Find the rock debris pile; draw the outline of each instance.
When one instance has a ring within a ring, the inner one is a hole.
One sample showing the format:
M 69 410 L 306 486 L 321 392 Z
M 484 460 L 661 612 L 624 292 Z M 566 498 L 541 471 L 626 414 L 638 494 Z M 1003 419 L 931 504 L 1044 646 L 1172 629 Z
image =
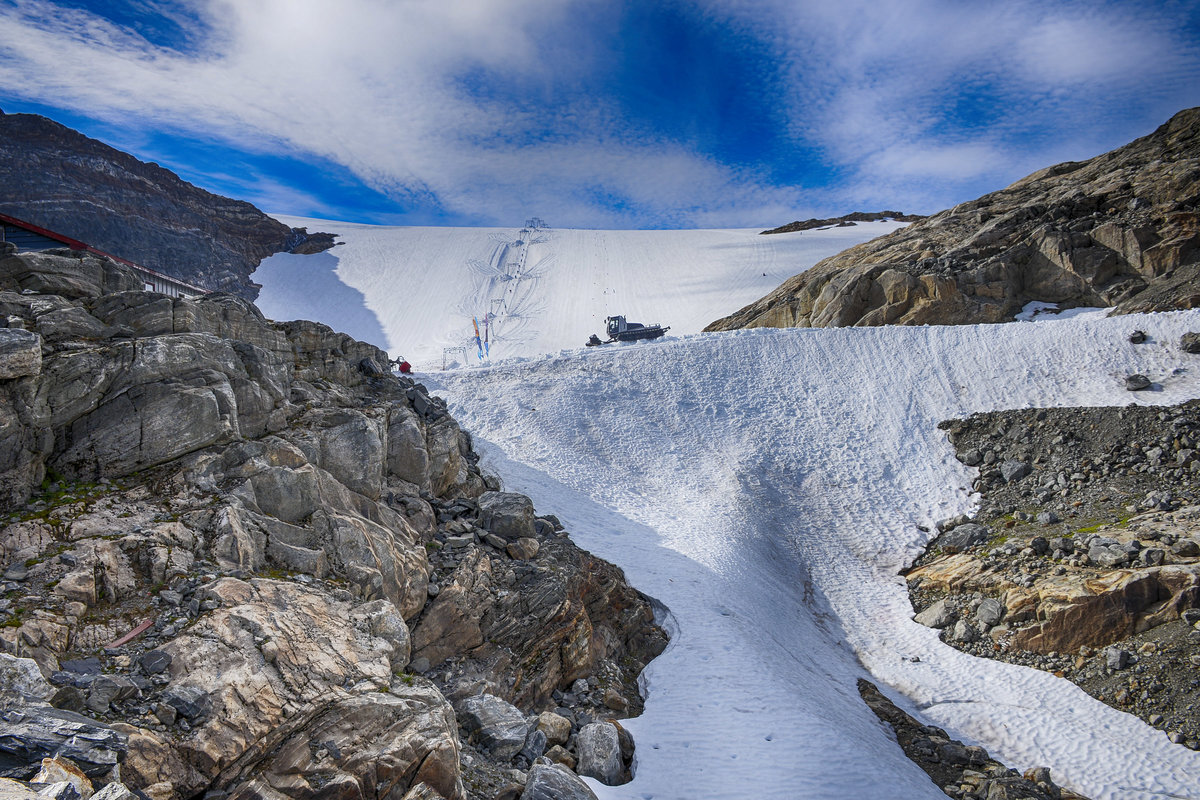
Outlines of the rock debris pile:
M 1138 716 L 1184 747 L 1200 748 L 1200 505 L 1200 400 L 1172 407 L 1080 408 L 1028 410 L 982 414 L 942 424 L 963 463 L 980 469 L 974 485 L 983 503 L 975 519 L 950 520 L 925 553 L 906 574 L 918 621 L 942 631 L 942 639 L 965 652 L 1047 670 L 1072 681 L 1099 700 Z
M 613 784 L 629 779 L 634 745 L 617 720 L 641 712 L 636 675 L 666 645 L 649 600 L 628 586 L 618 569 L 575 547 L 560 522 L 480 472 L 470 438 L 421 384 L 386 373 L 386 353 L 315 323 L 267 321 L 248 301 L 226 293 L 179 300 L 141 290 L 141 281 L 118 265 L 90 256 L 0 254 L 0 728 L 0 777 L 17 780 L 0 789 L 19 793 L 53 784 L 43 758 L 74 775 L 78 787 L 53 796 L 182 798 L 389 797 L 413 799 L 592 797 L 580 774 Z
M 1052 780 L 1050 769 L 1043 767 L 1028 770 L 1023 774 L 1008 768 L 990 757 L 983 747 L 966 745 L 950 738 L 946 731 L 935 726 L 926 726 L 898 708 L 869 681 L 860 678 L 857 685 L 861 697 L 878 717 L 890 726 L 903 750 L 948 796 L 965 800 L 1086 800 L 1081 795 L 1059 786 Z

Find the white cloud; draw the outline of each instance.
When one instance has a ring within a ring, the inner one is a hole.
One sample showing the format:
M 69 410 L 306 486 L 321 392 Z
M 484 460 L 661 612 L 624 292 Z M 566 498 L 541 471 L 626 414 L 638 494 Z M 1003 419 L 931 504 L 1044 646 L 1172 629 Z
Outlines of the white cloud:
M 285 149 L 329 159 L 399 199 L 432 200 L 452 213 L 503 223 L 533 213 L 574 225 L 759 224 L 782 209 L 833 211 L 882 187 L 894 192 L 888 205 L 954 203 L 981 181 L 1006 182 L 1043 163 L 1041 157 L 1083 157 L 1089 148 L 1121 144 L 1130 125 L 1200 100 L 1200 60 L 1195 42 L 1178 41 L 1169 12 L 1144 11 L 1134 3 L 1065 4 L 847 0 L 839 5 L 793 0 L 696 0 L 712 21 L 767 43 L 787 80 L 784 95 L 760 100 L 781 106 L 793 141 L 819 150 L 847 185 L 819 190 L 772 186 L 766 170 L 724 165 L 683 142 L 662 141 L 629 128 L 616 98 L 570 92 L 602 65 L 606 45 L 591 41 L 579 21 L 614 13 L 603 0 L 255 0 L 189 0 L 178 24 L 199 18 L 205 32 L 178 49 L 166 48 L 82 10 L 64 10 L 45 0 L 17 0 L 0 6 L 0 83 L 8 94 L 65 107 L 118 125 L 134 120 L 267 153 Z M 972 92 L 996 103 L 984 123 L 970 123 L 982 110 L 958 108 Z
M 571 6 L 526 0 L 505 3 L 366 0 L 264 0 L 255 3 L 209 0 L 194 5 L 211 30 L 199 52 L 155 47 L 135 33 L 81 11 L 63 10 L 40 0 L 18 0 L 13 9 L 0 13 L 0 83 L 34 100 L 47 100 L 114 123 L 129 115 L 190 134 L 223 139 L 266 153 L 283 146 L 341 163 L 371 185 L 401 197 L 430 196 L 452 211 L 501 220 L 553 206 L 556 223 L 652 224 L 700 198 L 732 211 L 732 198 L 777 205 L 780 192 L 742 183 L 739 174 L 679 145 L 608 133 L 614 113 L 602 99 L 576 103 L 544 118 L 488 92 L 507 76 L 515 87 L 545 74 L 567 77 L 582 68 L 580 54 L 544 47 L 569 20 Z M 487 71 L 489 86 L 475 94 L 464 78 L 474 71 Z M 613 212 L 604 201 L 587 199 L 595 189 L 626 204 L 628 211 Z M 542 128 L 549 132 L 549 144 L 538 142 Z
M 813 141 L 852 177 L 843 194 L 856 197 L 866 186 L 894 186 L 896 204 L 914 202 L 928 212 L 963 199 L 962 188 L 988 178 L 996 189 L 1036 168 L 1066 158 L 1085 158 L 1145 133 L 1179 109 L 1200 103 L 1200 45 L 1180 32 L 1189 13 L 1193 32 L 1200 18 L 1193 6 L 1136 2 L 963 2 L 959 0 L 913 0 L 909 2 L 846 0 L 837 4 L 790 0 L 708 0 L 709 12 L 771 41 L 781 61 L 790 65 L 790 96 L 783 98 L 795 137 Z M 929 181 L 944 179 L 941 192 Z

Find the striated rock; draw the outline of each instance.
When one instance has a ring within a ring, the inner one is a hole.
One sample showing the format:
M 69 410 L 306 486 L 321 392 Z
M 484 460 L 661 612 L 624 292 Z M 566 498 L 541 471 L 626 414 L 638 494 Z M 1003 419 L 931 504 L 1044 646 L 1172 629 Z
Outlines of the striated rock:
M 1030 300 L 1063 305 L 1115 307 L 1124 313 L 1200 307 L 1200 294 L 1194 289 L 1200 273 L 1200 215 L 1195 210 L 1200 188 L 1200 108 L 1181 111 L 1154 132 L 1123 147 L 1084 162 L 1070 162 L 1042 169 L 1002 190 L 959 205 L 880 238 L 849 249 L 786 281 L 769 295 L 706 327 L 706 331 L 753 327 L 814 327 L 897 324 L 968 324 L 1010 321 Z
M 32 777 L 37 771 L 43 758 L 57 757 L 69 759 L 90 777 L 106 775 L 121 761 L 126 751 L 126 737 L 112 728 L 76 713 L 44 706 L 24 706 L 0 711 L 5 733 L 0 739 L 0 777 Z
M 361 368 L 387 354 L 315 323 L 272 323 L 244 299 L 225 294 L 175 300 L 139 290 L 65 296 L 21 293 L 0 281 L 0 311 L 13 327 L 1 329 L 12 377 L 0 380 L 0 465 L 4 470 L 0 571 L 10 589 L 0 601 L 0 671 L 4 678 L 0 771 L 28 779 L 47 755 L 70 757 L 98 784 L 120 775 L 125 787 L 152 798 L 305 796 L 465 798 L 464 777 L 503 776 L 540 758 L 551 741 L 568 742 L 573 720 L 553 713 L 547 731 L 531 730 L 531 711 L 556 707 L 569 717 L 641 711 L 637 672 L 666 645 L 648 601 L 627 585 L 619 570 L 575 548 L 554 518 L 535 519 L 528 497 L 501 494 L 476 502 L 498 480 L 481 475 L 470 438 L 446 412 L 445 404 L 411 381 Z M 482 693 L 513 705 L 520 735 L 482 755 L 462 743 L 450 702 Z
M 628 588 L 620 571 L 558 539 L 546 541 L 534 561 L 522 562 L 522 571 L 497 573 L 500 563 L 476 548 L 463 558 L 441 590 L 413 626 L 413 657 L 436 667 L 452 653 L 467 653 L 475 665 L 509 663 L 517 682 L 513 685 L 499 685 L 489 680 L 474 684 L 469 673 L 460 680 L 464 696 L 485 690 L 524 707 L 539 707 L 551 700 L 554 690 L 597 672 L 602 663 L 620 653 L 628 654 L 631 677 L 665 646 L 665 638 L 652 622 L 652 615 L 644 599 Z
M 453 653 L 469 651 L 484 644 L 484 636 L 480 624 L 486 608 L 492 597 L 490 561 L 477 551 L 459 565 L 449 586 L 444 586 L 414 628 L 412 646 L 413 659 L 421 658 L 435 667 Z
M 107 293 L 143 289 L 143 281 L 132 269 L 111 260 L 82 251 L 55 249 L 50 251 L 24 253 L 0 258 L 0 285 L 11 287 L 13 291 L 59 296 L 67 299 L 92 298 Z
M 1131 571 L 1120 571 L 1090 580 L 1080 587 L 1063 586 L 1057 592 L 1052 584 L 1039 592 L 1038 616 L 1045 620 L 1016 632 L 1012 646 L 1037 652 L 1072 652 L 1083 646 L 1098 646 L 1121 639 L 1138 631 L 1178 617 L 1181 610 L 1200 603 L 1200 567 L 1167 566 Z
M 232 790 L 230 798 L 248 798 L 268 796 L 333 796 L 331 786 L 337 786 L 337 796 L 397 796 L 432 797 L 457 800 L 466 796 L 458 775 L 459 755 L 454 712 L 430 682 L 418 678 L 411 686 L 396 680 L 387 694 L 373 692 L 323 703 L 284 724 L 250 746 L 239 759 L 223 770 L 213 786 Z
M 0 380 L 12 380 L 24 377 L 35 376 L 40 373 L 42 364 L 41 339 L 38 334 L 18 329 L 2 328 L 0 332 Z

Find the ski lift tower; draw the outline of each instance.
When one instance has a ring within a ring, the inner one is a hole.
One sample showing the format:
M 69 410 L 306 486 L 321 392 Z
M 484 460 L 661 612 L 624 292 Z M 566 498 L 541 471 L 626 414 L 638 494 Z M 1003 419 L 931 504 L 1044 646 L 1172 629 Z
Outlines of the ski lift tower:
M 462 346 L 456 347 L 447 347 L 443 348 L 442 370 L 445 371 L 451 363 L 455 363 L 454 355 L 457 354 L 462 358 L 461 362 L 456 362 L 463 365 L 467 365 L 467 348 Z

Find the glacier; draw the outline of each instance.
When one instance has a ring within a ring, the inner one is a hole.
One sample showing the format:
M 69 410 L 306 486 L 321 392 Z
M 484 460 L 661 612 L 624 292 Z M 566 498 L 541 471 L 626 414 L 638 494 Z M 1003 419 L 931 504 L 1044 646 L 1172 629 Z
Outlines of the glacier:
M 346 244 L 336 250 L 338 275 L 378 317 L 393 353 L 420 354 L 418 378 L 442 394 L 506 488 L 531 496 L 541 512 L 558 514 L 578 544 L 622 567 L 632 584 L 659 602 L 673 642 L 644 672 L 646 713 L 625 723 L 638 744 L 636 778 L 622 787 L 588 782 L 603 799 L 946 797 L 905 755 L 857 695 L 855 679 L 867 676 L 904 709 L 1019 769 L 1049 765 L 1057 781 L 1093 798 L 1200 798 L 1200 754 L 1170 743 L 1164 733 L 1094 700 L 1070 683 L 1047 673 L 968 656 L 938 641 L 937 632 L 916 624 L 900 570 L 922 551 L 938 521 L 973 509 L 972 470 L 959 463 L 937 422 L 979 411 L 1032 407 L 1177 403 L 1200 395 L 1200 359 L 1178 349 L 1181 333 L 1200 329 L 1200 311 L 1105 319 L 1095 315 L 988 326 L 758 330 L 698 334 L 700 326 L 763 294 L 761 260 L 746 268 L 760 239 L 747 232 L 579 232 L 594 243 L 577 274 L 555 285 L 548 265 L 523 295 L 528 322 L 485 363 L 445 370 L 429 369 L 460 339 L 465 297 L 495 299 L 479 266 L 496 230 L 370 228 L 339 225 Z M 583 348 L 587 326 L 557 318 L 619 312 L 641 321 L 672 324 L 672 336 L 651 342 Z M 808 266 L 798 244 L 783 242 L 775 247 L 776 271 L 791 274 Z M 304 313 L 337 328 L 346 311 L 316 296 Z M 1122 379 L 1131 371 L 1151 375 L 1162 390 L 1131 396 Z M 277 317 L 288 296 L 264 279 L 264 308 Z M 556 232 L 558 269 L 569 270 L 568 232 Z M 455 275 L 431 275 L 439 259 L 465 261 Z M 667 262 L 678 264 L 667 282 L 645 272 Z M 1134 347 L 1126 339 L 1135 326 L 1150 335 L 1150 343 Z M 401 240 L 409 243 L 402 266 L 393 255 Z M 664 241 L 682 255 L 671 262 Z

